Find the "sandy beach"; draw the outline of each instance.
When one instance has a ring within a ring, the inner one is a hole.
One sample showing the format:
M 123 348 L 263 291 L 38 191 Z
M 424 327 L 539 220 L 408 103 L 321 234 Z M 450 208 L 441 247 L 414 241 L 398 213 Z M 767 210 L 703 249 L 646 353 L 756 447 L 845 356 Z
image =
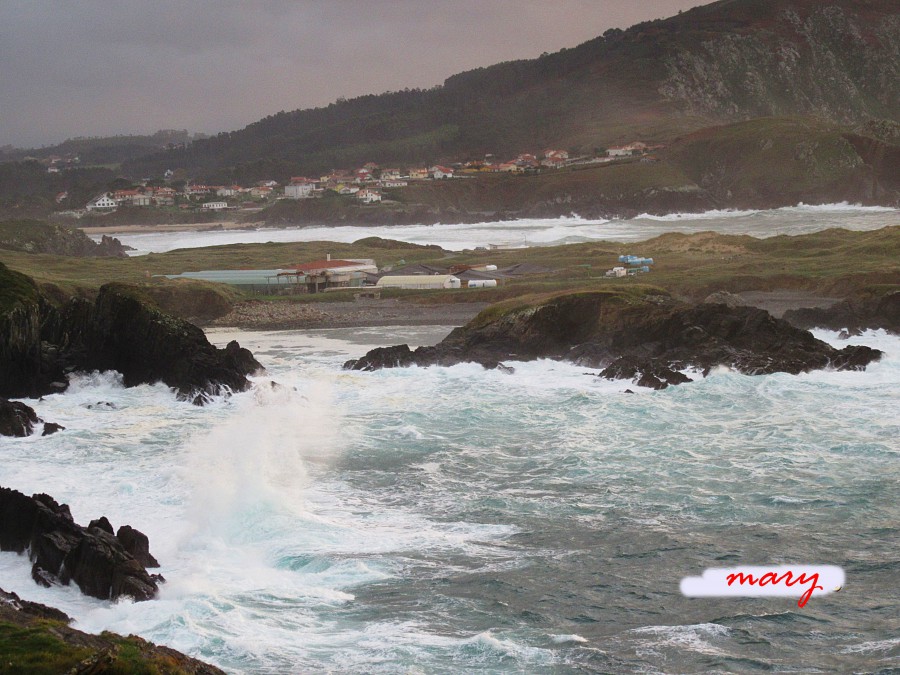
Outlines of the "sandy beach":
M 194 231 L 198 232 L 218 230 L 254 230 L 264 226 L 264 222 L 256 222 L 252 223 L 228 221 L 220 221 L 200 224 L 194 223 L 140 225 L 88 226 L 79 227 L 86 235 L 105 234 L 111 236 L 115 236 L 119 234 L 131 234 Z
M 359 298 L 352 302 L 318 302 L 312 303 L 272 302 L 252 300 L 236 304 L 228 314 L 204 325 L 249 330 L 285 330 L 408 325 L 432 325 L 463 326 L 491 303 L 477 302 L 434 304 L 420 304 L 403 301 L 395 298 L 385 299 Z M 787 310 L 807 307 L 827 307 L 839 301 L 839 298 L 829 298 L 803 291 L 788 290 L 746 292 L 735 294 L 747 304 L 764 309 L 779 319 Z
M 327 302 L 305 303 L 250 301 L 237 304 L 230 313 L 206 325 L 210 326 L 236 328 L 247 330 L 278 330 L 389 326 L 396 325 L 432 325 L 463 326 L 490 304 L 477 302 L 426 305 L 404 302 L 397 299 L 369 299 L 361 298 L 353 302 Z

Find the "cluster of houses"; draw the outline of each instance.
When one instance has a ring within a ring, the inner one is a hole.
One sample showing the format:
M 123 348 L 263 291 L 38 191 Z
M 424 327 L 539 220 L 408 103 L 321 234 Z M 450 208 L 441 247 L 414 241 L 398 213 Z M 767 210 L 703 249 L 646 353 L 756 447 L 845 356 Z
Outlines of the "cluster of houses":
M 531 173 L 549 169 L 557 169 L 572 165 L 612 161 L 624 157 L 642 156 L 642 161 L 658 161 L 650 153 L 665 146 L 634 142 L 627 145 L 608 147 L 603 157 L 585 156 L 573 157 L 565 150 L 547 149 L 539 156 L 529 153 L 523 153 L 508 161 L 499 162 L 490 154 L 483 159 L 457 163 L 450 167 L 439 165 L 398 168 L 382 168 L 372 161 L 355 170 L 334 170 L 327 174 L 314 178 L 302 176 L 293 177 L 283 187 L 275 181 L 262 181 L 253 186 L 188 184 L 180 192 L 169 186 L 154 187 L 150 186 L 116 190 L 99 196 L 86 205 L 88 211 L 111 211 L 123 206 L 170 207 L 178 203 L 181 208 L 199 208 L 216 211 L 243 206 L 256 206 L 259 202 L 279 198 L 299 200 L 320 197 L 328 192 L 355 197 L 361 204 L 381 203 L 384 189 L 402 188 L 416 181 L 444 180 L 487 173 Z M 172 172 L 167 170 L 165 178 L 172 179 Z
M 382 189 L 402 188 L 415 181 L 450 179 L 454 177 L 455 169 L 439 165 L 403 169 L 393 168 L 381 168 L 372 161 L 353 171 L 343 170 L 334 170 L 327 174 L 317 178 L 293 177 L 284 188 L 284 197 L 290 199 L 304 199 L 322 196 L 327 190 L 342 195 L 353 195 L 362 203 L 369 204 L 382 201 L 383 196 Z
M 124 206 L 147 207 L 151 206 L 162 207 L 175 206 L 179 198 L 183 198 L 182 208 L 193 208 L 197 206 L 206 210 L 220 210 L 233 207 L 235 200 L 265 200 L 276 195 L 279 184 L 274 181 L 265 181 L 251 187 L 243 187 L 238 185 L 216 186 L 193 184 L 188 184 L 180 191 L 168 186 L 143 186 L 107 192 L 90 201 L 86 206 L 87 211 L 111 211 Z M 57 198 L 57 202 L 61 201 L 62 192 Z
M 39 159 L 26 156 L 25 160 L 37 161 L 47 167 L 47 172 L 51 174 L 60 173 L 61 170 L 73 168 L 77 168 L 80 163 L 80 158 L 76 155 L 70 154 L 65 156 L 53 155 Z

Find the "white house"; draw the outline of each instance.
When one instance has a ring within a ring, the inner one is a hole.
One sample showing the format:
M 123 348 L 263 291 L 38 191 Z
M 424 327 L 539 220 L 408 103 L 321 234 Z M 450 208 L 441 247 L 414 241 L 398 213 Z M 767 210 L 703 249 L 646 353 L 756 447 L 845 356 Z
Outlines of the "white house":
M 236 194 L 234 186 L 224 186 L 217 188 L 216 193 L 217 197 L 232 197 Z
M 626 146 L 610 146 L 607 150 L 607 156 L 612 157 L 616 157 L 631 156 L 632 152 L 630 147 Z
M 429 169 L 429 172 L 434 179 L 453 178 L 453 170 L 449 168 L 439 165 L 435 165 Z
M 382 201 L 382 195 L 378 191 L 367 188 L 357 191 L 356 197 L 364 203 L 369 204 Z
M 284 188 L 285 197 L 291 199 L 302 199 L 311 198 L 312 196 L 315 184 L 311 181 L 297 181 L 287 185 Z
M 215 202 L 209 202 L 202 204 L 202 208 L 206 210 L 221 210 L 226 209 L 228 205 L 227 202 L 221 201 Z
M 117 203 L 106 194 L 97 197 L 86 205 L 86 209 L 89 211 L 106 211 L 115 210 L 117 207 Z

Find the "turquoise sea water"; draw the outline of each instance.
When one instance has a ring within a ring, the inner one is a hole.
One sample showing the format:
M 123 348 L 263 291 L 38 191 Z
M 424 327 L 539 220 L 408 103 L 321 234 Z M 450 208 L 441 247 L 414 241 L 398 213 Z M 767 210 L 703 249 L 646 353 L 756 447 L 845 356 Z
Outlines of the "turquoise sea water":
M 83 630 L 135 633 L 216 663 L 229 672 L 542 673 L 603 672 L 865 672 L 899 667 L 900 508 L 897 499 L 900 470 L 900 339 L 877 332 L 852 340 L 884 349 L 889 355 L 867 371 L 750 377 L 721 370 L 698 382 L 655 392 L 597 378 L 589 369 L 547 361 L 518 364 L 512 376 L 472 365 L 359 373 L 340 371 L 340 363 L 378 344 L 437 342 L 448 329 L 423 327 L 263 333 L 211 333 L 217 344 L 236 337 L 270 369 L 254 390 L 200 409 L 177 401 L 162 385 L 123 389 L 112 374 L 79 377 L 69 392 L 34 403 L 39 415 L 68 429 L 47 438 L 0 439 L 0 484 L 28 493 L 44 491 L 69 504 L 79 523 L 103 515 L 146 531 L 168 582 L 155 602 L 113 604 L 84 597 L 74 588 L 41 589 L 32 582 L 25 558 L 0 553 L 0 587 L 66 610 Z M 802 610 L 793 598 L 689 599 L 678 593 L 681 577 L 739 564 L 830 564 L 843 566 L 848 580 L 843 591 L 811 599 Z

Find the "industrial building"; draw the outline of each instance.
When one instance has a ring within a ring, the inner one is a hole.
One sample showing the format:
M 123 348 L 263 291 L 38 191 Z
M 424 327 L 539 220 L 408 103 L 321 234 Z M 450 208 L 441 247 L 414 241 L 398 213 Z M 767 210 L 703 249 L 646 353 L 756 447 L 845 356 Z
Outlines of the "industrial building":
M 461 288 L 461 283 L 460 279 L 452 275 L 404 275 L 384 276 L 379 279 L 376 285 L 377 288 L 424 289 L 457 289 Z

